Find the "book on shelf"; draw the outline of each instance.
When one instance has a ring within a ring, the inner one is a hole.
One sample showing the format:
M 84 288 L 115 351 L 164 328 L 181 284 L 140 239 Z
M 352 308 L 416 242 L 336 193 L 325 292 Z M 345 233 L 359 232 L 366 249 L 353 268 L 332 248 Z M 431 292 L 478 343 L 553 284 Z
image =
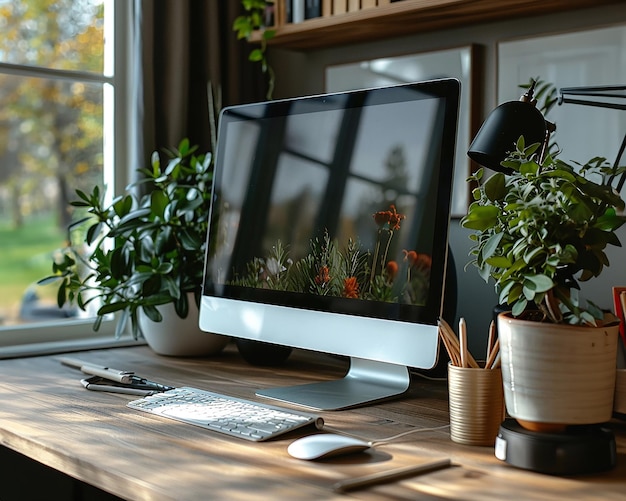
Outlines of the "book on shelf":
M 327 16 L 331 16 L 333 13 L 333 0 L 322 0 L 322 16 L 327 17 Z
M 290 23 L 298 23 L 308 19 L 320 17 L 324 17 L 347 13 L 389 4 L 400 0 L 285 0 L 283 3 L 283 9 L 280 13 L 282 21 Z
M 319 17 L 322 15 L 322 0 L 305 0 L 305 19 L 311 19 Z
M 299 23 L 305 20 L 321 17 L 323 12 L 323 0 L 285 0 L 286 17 L 287 22 L 294 23 Z
M 291 23 L 293 22 L 292 11 L 292 0 L 286 0 L 282 2 L 279 1 L 278 3 L 283 5 L 283 9 L 284 21 L 286 23 Z
M 347 12 L 347 0 L 332 0 L 332 13 L 333 15 L 340 14 Z
M 305 18 L 305 0 L 287 0 L 291 1 L 292 23 L 298 23 L 303 22 Z

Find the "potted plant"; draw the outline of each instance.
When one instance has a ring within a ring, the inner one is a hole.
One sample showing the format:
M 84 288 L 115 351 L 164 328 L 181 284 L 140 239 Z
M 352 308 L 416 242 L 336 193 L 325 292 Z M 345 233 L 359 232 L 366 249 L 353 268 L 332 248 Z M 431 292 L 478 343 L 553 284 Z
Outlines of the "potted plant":
M 151 168 L 139 170 L 142 179 L 129 186 L 129 192 L 107 204 L 98 185 L 88 194 L 77 189 L 78 199 L 70 204 L 79 210 L 86 212 L 86 216 L 72 224 L 70 230 L 82 228 L 82 245 L 70 243 L 53 262 L 53 275 L 39 282 L 59 281 L 58 304 L 75 303 L 84 311 L 91 304 L 98 304 L 94 330 L 98 330 L 104 317 L 110 314 L 119 314 L 116 335 L 121 335 L 129 324 L 135 339 L 143 334 L 152 348 L 158 353 L 176 355 L 213 353 L 221 350 L 227 341 L 226 337 L 199 332 L 197 314 L 201 291 L 212 178 L 211 154 L 196 154 L 197 147 L 184 138 L 176 148 L 168 152 L 169 160 L 164 166 L 157 151 L 152 154 Z M 191 322 L 191 341 L 181 341 L 182 330 L 168 323 L 177 318 Z M 161 323 L 169 330 L 161 342 L 151 336 Z
M 485 280 L 494 279 L 501 304 L 508 304 L 512 312 L 499 315 L 498 324 L 507 410 L 526 428 L 538 429 L 533 423 L 544 423 L 551 429 L 561 429 L 567 424 L 589 424 L 607 421 L 611 416 L 615 376 L 618 324 L 590 301 L 585 303 L 578 298 L 579 283 L 598 276 L 609 263 L 604 249 L 609 245 L 621 245 L 615 232 L 624 222 L 624 202 L 611 186 L 611 181 L 625 168 L 614 169 L 602 158 L 595 158 L 576 169 L 548 153 L 541 159 L 539 144 L 526 145 L 522 136 L 502 165 L 509 173 L 497 172 L 487 179 L 482 168 L 468 179 L 477 186 L 473 190 L 473 201 L 460 225 L 473 231 L 472 262 Z

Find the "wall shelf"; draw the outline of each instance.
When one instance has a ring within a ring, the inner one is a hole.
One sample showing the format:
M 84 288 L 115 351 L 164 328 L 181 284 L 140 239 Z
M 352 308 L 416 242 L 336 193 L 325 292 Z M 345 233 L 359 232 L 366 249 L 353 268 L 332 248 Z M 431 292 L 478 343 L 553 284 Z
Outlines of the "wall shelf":
M 275 37 L 268 42 L 272 46 L 298 50 L 309 50 L 383 39 L 423 32 L 500 20 L 542 15 L 618 3 L 623 0 L 508 0 L 504 3 L 500 0 L 403 0 L 360 10 L 306 20 L 300 23 L 286 23 L 277 25 Z M 275 0 L 282 3 L 286 0 Z

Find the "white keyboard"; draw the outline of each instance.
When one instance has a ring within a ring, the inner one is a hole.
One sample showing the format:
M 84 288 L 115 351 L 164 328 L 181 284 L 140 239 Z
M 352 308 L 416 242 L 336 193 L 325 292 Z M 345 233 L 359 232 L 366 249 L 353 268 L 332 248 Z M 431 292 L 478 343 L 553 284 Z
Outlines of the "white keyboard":
M 181 387 L 141 398 L 127 403 L 128 407 L 173 419 L 229 435 L 253 441 L 263 441 L 304 426 L 313 425 L 321 430 L 324 420 L 319 416 L 232 397 L 190 387 Z

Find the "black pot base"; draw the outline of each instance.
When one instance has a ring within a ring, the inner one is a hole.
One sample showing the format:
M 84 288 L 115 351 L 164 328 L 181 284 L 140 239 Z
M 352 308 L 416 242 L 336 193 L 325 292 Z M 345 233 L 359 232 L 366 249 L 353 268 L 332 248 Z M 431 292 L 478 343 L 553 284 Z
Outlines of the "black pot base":
M 615 438 L 611 431 L 599 425 L 571 426 L 563 433 L 544 433 L 529 431 L 523 428 L 513 419 L 507 419 L 502 423 L 495 443 L 495 454 L 497 458 L 513 466 L 541 473 L 556 475 L 572 475 L 596 473 L 610 470 L 615 467 L 617 458 Z

